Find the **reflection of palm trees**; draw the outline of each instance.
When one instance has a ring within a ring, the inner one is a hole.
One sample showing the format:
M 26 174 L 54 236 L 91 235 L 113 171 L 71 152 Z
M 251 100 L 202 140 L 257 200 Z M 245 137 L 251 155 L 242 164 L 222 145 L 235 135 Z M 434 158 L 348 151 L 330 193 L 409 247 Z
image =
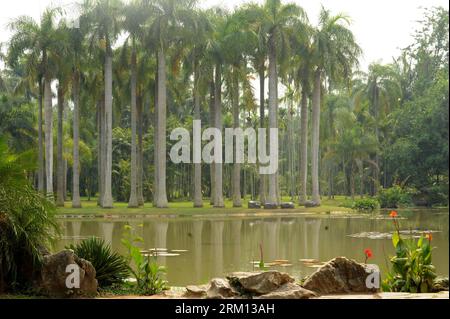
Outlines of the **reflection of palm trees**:
M 114 227 L 114 223 L 112 222 L 105 222 L 101 224 L 101 225 L 103 237 L 106 243 L 107 243 L 112 246 L 113 232 Z
M 241 232 L 242 220 L 233 220 L 231 223 L 231 232 L 233 248 L 233 261 L 234 267 L 236 267 L 240 266 L 240 262 L 241 260 L 240 256 L 241 250 Z
M 80 241 L 81 231 L 81 222 L 79 221 L 73 221 L 72 223 L 73 237 L 75 242 L 78 243 Z
M 269 219 L 264 220 L 264 230 L 263 235 L 264 245 L 268 251 L 265 251 L 265 258 L 264 256 L 265 261 L 274 260 L 272 259 L 277 259 L 278 237 L 279 224 L 279 220 Z
M 155 223 L 155 248 L 166 248 L 167 240 L 167 238 L 168 222 L 164 221 L 166 222 L 159 222 Z M 161 262 L 164 266 L 166 263 L 166 257 L 158 257 L 161 258 Z
M 213 251 L 212 253 L 213 259 L 213 275 L 222 275 L 223 271 L 223 235 L 224 221 L 211 221 L 211 239 L 212 245 L 211 247 Z
M 320 255 L 319 247 L 320 233 L 321 219 L 319 218 L 317 219 L 305 219 L 303 223 L 303 230 L 304 258 L 308 258 L 319 259 Z M 310 234 L 308 237 L 308 230 L 311 230 Z
M 200 282 L 201 278 L 202 264 L 202 239 L 203 221 L 194 221 L 193 224 L 193 244 L 194 266 L 195 278 L 196 282 Z
M 312 224 L 312 236 L 313 234 L 312 243 L 312 249 L 313 253 L 312 258 L 319 259 L 320 259 L 319 243 L 320 237 L 320 231 L 321 221 L 323 221 L 319 218 L 310 223 Z

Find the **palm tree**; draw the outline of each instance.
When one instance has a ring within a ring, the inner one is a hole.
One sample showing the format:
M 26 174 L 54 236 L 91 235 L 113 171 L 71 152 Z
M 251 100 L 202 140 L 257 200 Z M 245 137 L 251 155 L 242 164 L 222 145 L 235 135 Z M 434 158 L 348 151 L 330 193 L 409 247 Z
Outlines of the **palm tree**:
M 39 98 L 38 127 L 38 188 L 41 192 L 45 189 L 48 194 L 53 194 L 53 147 L 52 124 L 52 94 L 50 85 L 52 77 L 52 62 L 51 57 L 55 53 L 53 49 L 58 40 L 55 34 L 54 16 L 59 12 L 55 9 L 48 9 L 43 13 L 40 24 L 36 23 L 32 18 L 25 16 L 20 17 L 10 23 L 9 28 L 13 31 L 13 35 L 10 41 L 8 56 L 8 61 L 11 66 L 16 66 L 23 57 L 26 61 L 27 69 L 27 73 L 30 80 L 38 82 Z M 46 152 L 44 168 L 43 130 L 42 132 L 43 114 L 43 107 L 45 114 L 45 144 Z M 46 185 L 44 188 L 44 170 L 46 173 Z
M 193 10 L 189 16 L 186 15 L 184 18 L 187 22 L 189 26 L 189 32 L 187 36 L 188 43 L 187 47 L 188 51 L 185 55 L 183 64 L 186 66 L 186 75 L 191 76 L 193 73 L 193 85 L 194 111 L 194 120 L 201 120 L 201 94 L 206 91 L 208 84 L 208 77 L 203 75 L 210 73 L 210 65 L 206 58 L 206 50 L 212 31 L 212 27 L 206 15 L 200 11 Z M 194 163 L 194 179 L 193 184 L 194 188 L 193 205 L 195 207 L 203 207 L 202 192 L 202 167 L 201 163 Z
M 350 23 L 349 18 L 341 13 L 333 17 L 330 12 L 322 8 L 319 19 L 319 25 L 313 36 L 313 59 L 315 67 L 313 75 L 312 118 L 312 200 L 316 205 L 320 205 L 319 174 L 319 145 L 320 123 L 320 110 L 322 90 L 322 81 L 324 75 L 328 76 L 330 80 L 336 82 L 349 80 L 352 74 L 352 69 L 357 64 L 361 50 L 355 41 L 353 34 L 347 27 Z
M 82 77 L 82 69 L 86 62 L 83 58 L 84 57 L 85 49 L 83 42 L 86 31 L 87 24 L 85 20 L 86 16 L 80 16 L 80 26 L 77 28 L 72 28 L 68 30 L 68 55 L 70 59 L 71 72 L 70 76 L 71 76 L 73 109 L 73 135 L 72 184 L 72 208 L 81 208 L 80 189 L 79 181 L 80 179 L 80 126 L 80 93 Z
M 401 97 L 401 93 L 402 89 L 399 77 L 393 65 L 380 65 L 375 63 L 369 66 L 369 72 L 367 76 L 367 83 L 358 94 L 365 94 L 369 103 L 369 112 L 374 119 L 375 127 L 375 135 L 379 144 L 381 144 L 381 126 L 386 116 Z M 372 195 L 377 194 L 380 181 L 380 154 L 377 150 L 375 153 L 375 165 L 373 173 L 373 180 Z
M 269 128 L 278 129 L 278 76 L 279 76 L 277 63 L 279 57 L 281 61 L 286 61 L 289 52 L 288 29 L 296 24 L 298 20 L 306 20 L 306 15 L 302 8 L 294 4 L 289 4 L 283 5 L 280 0 L 266 0 L 264 7 L 266 18 L 266 28 L 268 35 L 269 78 Z M 278 179 L 278 172 L 269 176 L 269 188 L 267 202 L 279 204 Z
M 131 172 L 130 187 L 131 187 L 128 207 L 133 208 L 137 208 L 139 204 L 137 193 L 137 180 L 138 168 L 137 164 L 138 160 L 137 147 L 137 83 L 137 43 L 139 39 L 142 39 L 142 27 L 148 17 L 140 1 L 134 1 L 126 6 L 124 12 L 125 13 L 124 28 L 129 34 L 129 39 L 131 39 L 131 80 L 130 87 L 131 93 L 131 129 L 132 133 L 131 138 Z
M 224 60 L 224 52 L 226 51 L 223 40 L 225 36 L 226 22 L 227 13 L 217 8 L 216 8 L 211 12 L 211 21 L 214 27 L 214 32 L 212 36 L 209 52 L 210 57 L 214 66 L 213 84 L 213 88 L 212 92 L 214 97 L 212 112 L 213 118 L 213 126 L 222 132 L 223 128 L 222 111 L 222 76 Z M 224 208 L 223 189 L 223 164 L 213 162 L 213 170 L 214 180 L 212 183 L 214 189 L 214 193 L 212 197 L 213 201 L 213 206 L 219 208 Z
M 70 63 L 67 63 L 68 49 L 68 37 L 69 31 L 66 24 L 63 20 L 62 22 L 56 31 L 58 33 L 60 40 L 58 43 L 58 54 L 64 58 L 57 59 L 56 66 L 57 70 L 55 74 L 58 80 L 57 93 L 57 185 L 56 183 L 57 188 L 56 205 L 59 207 L 64 207 L 65 195 L 65 178 L 66 174 L 65 165 L 65 161 L 63 155 L 63 117 L 67 91 L 68 91 L 71 78 L 71 67 Z
M 300 117 L 301 121 L 300 126 L 300 172 L 300 185 L 299 204 L 303 206 L 307 199 L 308 156 L 308 123 L 309 119 L 308 102 L 310 96 L 311 90 L 312 53 L 311 40 L 311 26 L 302 23 L 295 29 L 302 29 L 304 32 L 295 32 L 292 37 L 292 48 L 295 53 L 296 51 L 296 57 L 293 61 L 294 74 L 293 78 L 300 93 Z
M 166 139 L 167 87 L 166 52 L 168 52 L 172 43 L 180 40 L 177 37 L 177 32 L 182 32 L 183 27 L 179 22 L 184 13 L 188 15 L 194 1 L 186 0 L 181 1 L 177 0 L 158 0 L 153 3 L 152 9 L 155 13 L 154 19 L 152 19 L 148 34 L 150 39 L 154 42 L 156 53 L 158 66 L 157 77 L 156 119 L 155 140 L 155 182 L 154 203 L 159 208 L 166 208 L 168 205 L 166 185 Z
M 247 32 L 242 26 L 245 16 L 246 11 L 236 11 L 233 15 L 229 17 L 225 29 L 225 35 L 223 39 L 223 44 L 226 49 L 224 56 L 225 63 L 230 66 L 228 85 L 231 97 L 233 120 L 233 129 L 240 128 L 239 89 L 239 79 L 246 76 L 247 66 L 246 57 L 250 51 L 251 44 L 258 41 L 252 32 Z M 234 143 L 235 147 L 235 160 L 233 165 L 232 180 L 232 191 L 233 207 L 242 207 L 240 183 L 241 185 L 241 164 L 237 162 L 237 152 L 238 150 L 237 143 Z
M 112 45 L 120 30 L 119 27 L 120 23 L 121 3 L 119 0 L 98 0 L 93 2 L 86 0 L 84 7 L 91 23 L 91 42 L 95 42 L 96 38 L 99 42 L 104 55 L 104 115 L 104 121 L 105 125 L 104 136 L 105 141 L 104 146 L 104 173 L 104 181 L 99 181 L 103 184 L 102 187 L 101 206 L 104 208 L 113 208 L 113 202 L 111 186 L 112 170 L 112 78 L 112 62 L 113 56 Z
M 256 43 L 253 43 L 254 50 L 249 53 L 253 67 L 258 75 L 259 79 L 259 122 L 260 128 L 264 128 L 266 126 L 265 119 L 265 101 L 266 97 L 265 92 L 265 77 L 267 66 L 266 67 L 267 57 L 267 37 L 265 15 L 264 9 L 262 6 L 254 4 L 249 4 L 240 9 L 243 13 L 243 19 L 242 23 L 244 28 L 246 28 L 249 32 L 253 32 L 256 39 Z M 260 203 L 266 203 L 266 175 L 260 173 L 259 178 L 260 182 L 259 193 Z

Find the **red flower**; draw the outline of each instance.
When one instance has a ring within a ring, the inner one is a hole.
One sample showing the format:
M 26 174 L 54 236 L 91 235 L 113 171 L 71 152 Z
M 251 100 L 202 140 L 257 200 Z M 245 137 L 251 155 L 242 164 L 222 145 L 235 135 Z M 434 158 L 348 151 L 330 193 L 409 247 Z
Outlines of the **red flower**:
M 432 239 L 432 234 L 431 233 L 427 233 L 426 236 L 426 237 L 431 243 Z
M 369 249 L 366 249 L 365 248 L 364 253 L 367 259 L 372 257 L 373 255 L 372 250 L 368 248 Z
M 397 217 L 398 217 L 398 215 L 397 211 L 393 210 L 390 212 L 390 217 L 394 218 Z

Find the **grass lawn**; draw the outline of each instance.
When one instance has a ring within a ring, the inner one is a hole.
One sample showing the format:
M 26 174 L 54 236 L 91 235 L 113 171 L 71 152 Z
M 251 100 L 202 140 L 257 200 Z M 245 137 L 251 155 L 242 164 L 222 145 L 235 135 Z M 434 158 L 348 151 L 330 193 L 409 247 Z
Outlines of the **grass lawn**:
M 332 201 L 324 198 L 320 207 L 308 208 L 298 206 L 294 209 L 286 210 L 281 210 L 247 209 L 248 200 L 243 200 L 243 207 L 239 208 L 233 208 L 230 200 L 225 200 L 225 208 L 214 208 L 209 204 L 209 200 L 204 200 L 204 208 L 192 208 L 192 202 L 186 201 L 169 203 L 169 208 L 164 209 L 153 207 L 152 203 L 145 203 L 144 207 L 131 209 L 127 207 L 128 203 L 118 202 L 114 203 L 114 208 L 110 209 L 103 209 L 97 206 L 97 199 L 92 197 L 89 202 L 86 198 L 82 198 L 82 209 L 75 209 L 71 208 L 71 202 L 66 202 L 64 207 L 57 208 L 57 213 L 63 215 L 113 215 L 118 214 L 122 215 L 126 214 L 135 215 L 188 215 L 229 214 L 240 214 L 260 212 L 281 212 L 286 213 L 290 212 L 301 213 L 324 213 L 334 211 L 347 211 L 351 213 L 352 209 L 340 206 L 345 202 L 345 196 L 337 196 Z M 290 202 L 290 198 L 286 197 L 282 201 Z

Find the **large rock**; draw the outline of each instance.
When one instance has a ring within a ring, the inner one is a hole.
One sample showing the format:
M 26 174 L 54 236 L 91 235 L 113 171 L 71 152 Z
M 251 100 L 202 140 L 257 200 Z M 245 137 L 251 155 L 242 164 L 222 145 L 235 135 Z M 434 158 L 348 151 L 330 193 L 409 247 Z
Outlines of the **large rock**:
M 96 295 L 98 284 L 96 277 L 96 270 L 90 262 L 76 256 L 72 250 L 64 250 L 56 254 L 43 256 L 43 261 L 39 286 L 40 292 L 50 297 L 62 298 L 83 297 L 91 297 Z M 79 288 L 67 288 L 66 280 L 71 273 L 66 271 L 68 265 L 77 265 L 79 270 Z
M 274 291 L 278 289 L 282 286 L 288 283 L 291 283 L 295 281 L 290 275 L 276 271 L 266 271 L 268 272 L 255 273 L 239 272 L 228 275 L 227 278 L 233 287 L 235 287 L 242 294 L 248 294 L 263 295 Z
M 282 202 L 284 203 L 280 203 L 282 204 L 280 205 L 282 209 L 293 209 L 295 208 L 295 204 L 292 202 Z
M 277 203 L 268 202 L 264 204 L 264 209 L 277 209 L 278 207 Z
M 259 296 L 254 299 L 307 299 L 318 296 L 313 292 L 309 290 L 305 289 L 299 285 L 294 283 L 287 283 L 279 288 L 267 294 Z
M 438 277 L 434 279 L 433 284 L 433 291 L 436 292 L 445 291 L 449 291 L 449 278 L 447 277 Z
M 208 285 L 200 285 L 196 286 L 194 285 L 190 285 L 185 288 L 186 290 L 184 297 L 189 298 L 205 298 L 207 295 L 207 291 L 209 287 Z
M 320 205 L 320 204 L 314 201 L 309 200 L 305 202 L 304 205 L 306 208 L 319 207 Z
M 378 291 L 378 289 L 366 287 L 366 278 L 375 270 L 374 265 L 370 265 L 360 264 L 353 260 L 348 259 L 344 257 L 338 257 L 333 259 L 320 268 L 315 272 L 304 282 L 303 287 L 319 294 L 359 293 L 373 293 Z
M 206 292 L 206 297 L 209 299 L 217 299 L 230 298 L 238 295 L 238 292 L 232 287 L 228 281 L 222 278 L 213 278 L 210 282 L 208 288 Z
M 249 201 L 248 204 L 248 208 L 251 209 L 260 209 L 261 207 L 261 203 L 257 201 Z

